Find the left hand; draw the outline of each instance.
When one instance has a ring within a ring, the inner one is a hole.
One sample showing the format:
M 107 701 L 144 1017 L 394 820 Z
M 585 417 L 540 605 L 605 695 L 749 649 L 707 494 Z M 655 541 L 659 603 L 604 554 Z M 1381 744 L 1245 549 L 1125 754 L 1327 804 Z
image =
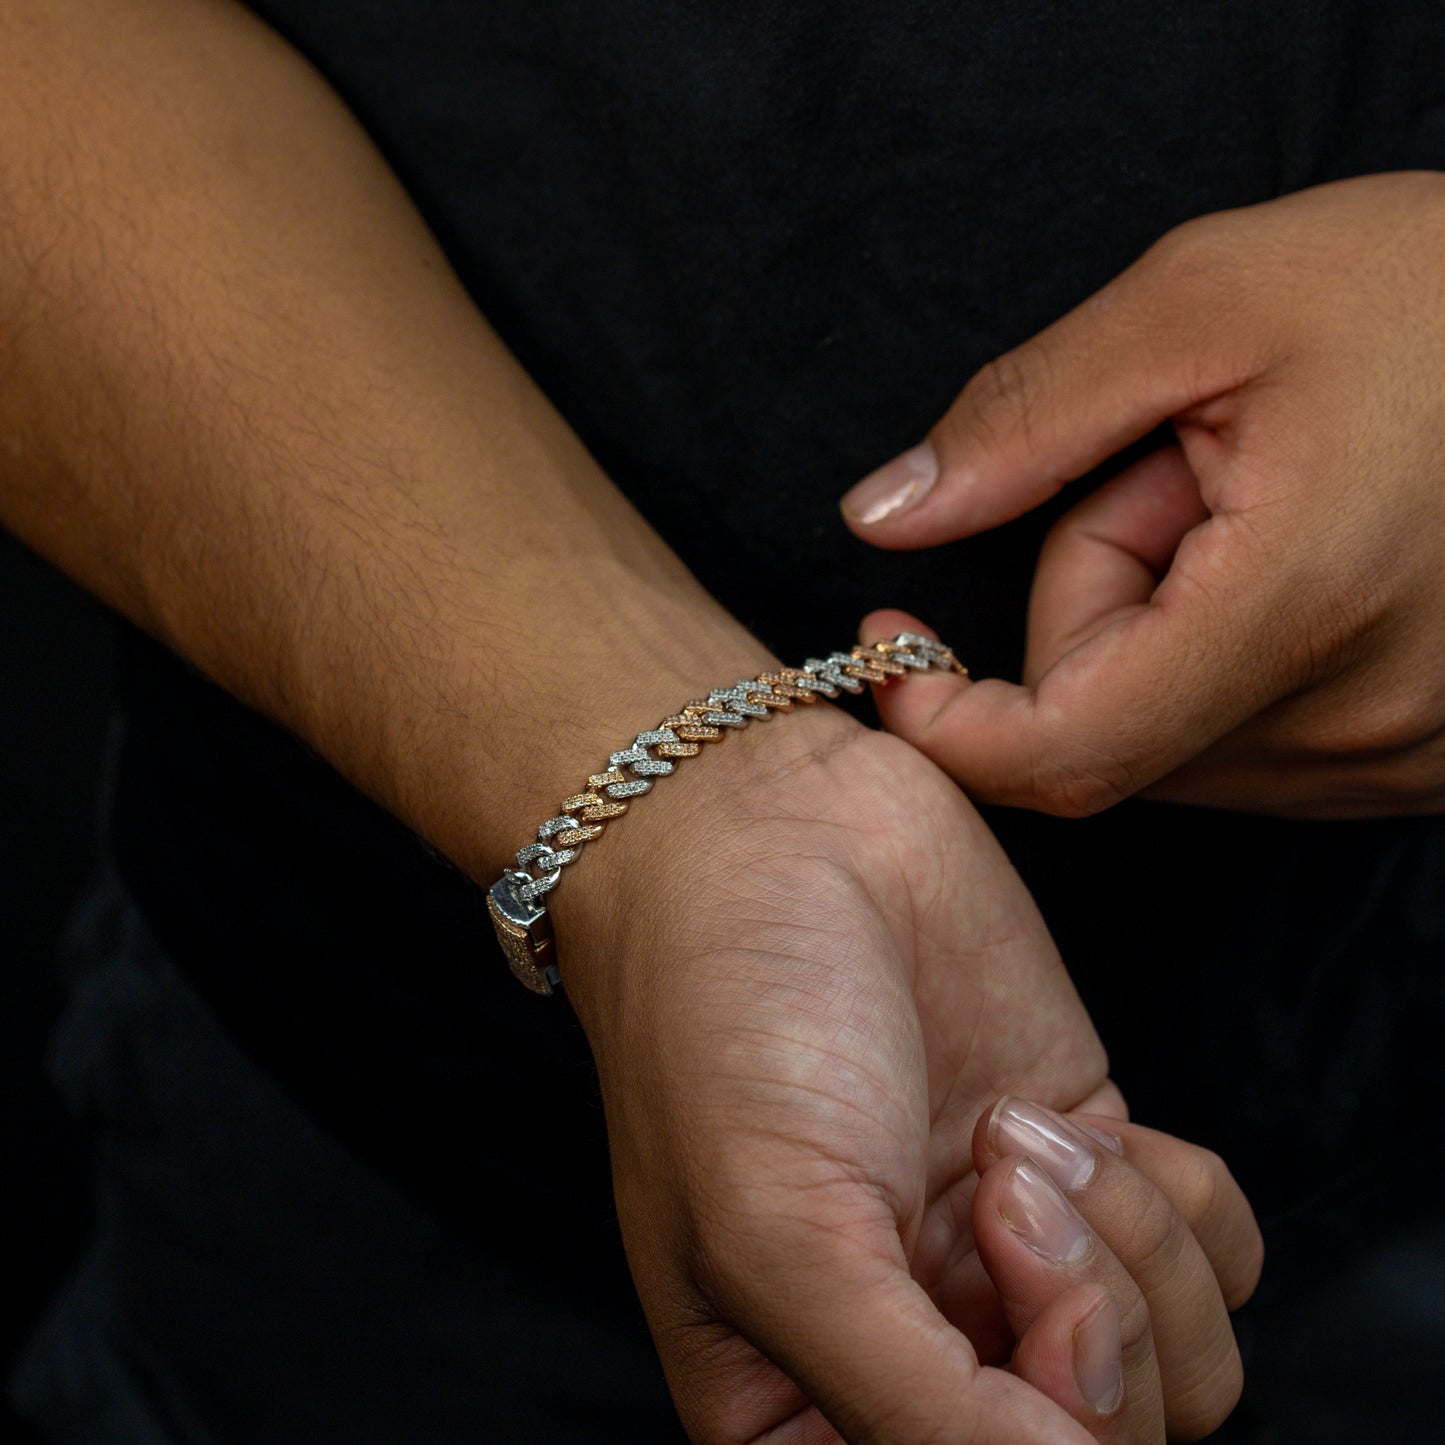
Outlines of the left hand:
M 928 677 L 878 698 L 886 725 L 934 759 L 979 798 L 1078 817 L 1133 795 L 1310 817 L 1445 811 L 1445 295 L 1445 174 L 1420 172 L 1357 178 L 1181 225 L 1096 296 L 976 376 L 924 444 L 869 478 L 844 503 L 850 525 L 865 540 L 893 549 L 933 545 L 995 527 L 1034 507 L 1165 421 L 1178 439 L 1122 472 L 1068 512 L 1048 535 L 1033 583 L 1024 686 Z M 893 612 L 865 622 L 868 637 L 911 621 Z
M 1179 1142 L 1140 1154 L 1142 1132 L 1108 1122 L 1124 1112 L 1101 1048 L 1031 899 L 967 798 L 913 749 L 821 705 L 725 743 L 729 757 L 700 757 L 683 787 L 667 789 L 570 884 L 556 904 L 559 935 L 584 943 L 562 965 L 567 991 L 596 1056 L 607 1119 L 620 1224 L 640 1297 L 685 1426 L 700 1445 L 970 1440 L 975 1445 L 1132 1444 L 1207 1434 L 1227 1413 L 1239 1389 L 1239 1361 L 1226 1313 L 1254 1284 L 1260 1245 L 1246 1203 L 1221 1168 Z M 1030 1249 L 1019 1210 L 1048 1207 L 1048 1181 L 1023 1179 L 1012 1215 L 1002 1196 L 1011 1165 L 985 1191 L 975 1171 L 1022 1152 L 1049 1166 L 1039 1131 L 978 1141 L 974 1121 L 1004 1089 L 1052 1109 L 1088 1109 L 1124 1141 L 1125 1155 L 1061 1178 L 1088 1230 L 1052 1264 Z M 1105 1294 L 1120 1310 L 1124 1399 L 1081 1397 L 1075 1374 L 1097 1378 L 1080 1345 Z
M 1190 1440 L 1209 1433 L 1219 1421 L 1222 1401 L 1218 1371 L 1207 1366 L 1229 1334 L 1224 1312 L 1247 1300 L 1258 1278 L 1263 1244 L 1245 1199 L 1219 1157 L 1180 1140 L 1110 1116 L 1065 1116 L 1018 1098 L 1004 1098 L 978 1120 L 973 1139 L 977 1186 L 972 1203 L 974 1259 L 953 1285 L 979 1288 L 986 1270 L 1017 1340 L 1011 1367 L 1109 1445 L 1142 1445 L 1159 1439 Z M 1073 1359 L 1050 1338 L 1048 1320 L 1092 1297 L 1101 1303 L 1073 1329 Z M 1122 1386 L 1121 1409 L 1099 1408 L 1109 1389 Z M 1106 1352 L 1099 1337 L 1112 1329 L 1118 1352 Z

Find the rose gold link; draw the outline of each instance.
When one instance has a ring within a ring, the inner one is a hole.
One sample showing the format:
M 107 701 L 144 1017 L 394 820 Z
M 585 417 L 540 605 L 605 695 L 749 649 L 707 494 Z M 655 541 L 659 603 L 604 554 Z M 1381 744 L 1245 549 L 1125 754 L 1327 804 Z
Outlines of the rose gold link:
M 655 756 L 661 758 L 683 758 L 695 756 L 701 751 L 698 743 L 684 740 L 674 743 L 663 743 L 654 745 L 652 751 Z
M 606 772 L 590 776 L 587 781 L 589 788 L 599 789 L 627 781 L 626 777 L 620 769 L 612 769 Z
M 767 692 L 750 690 L 746 694 L 747 700 L 761 705 L 784 711 L 790 710 L 792 704 L 788 698 L 771 691 Z
M 560 831 L 549 840 L 556 848 L 571 848 L 584 844 L 600 836 L 605 830 L 605 825 L 601 823 Z
M 721 729 L 713 726 L 690 722 L 674 725 L 673 730 L 681 741 L 693 743 L 717 741 L 722 735 Z
M 609 819 L 621 816 L 627 812 L 629 804 L 625 801 L 607 801 L 582 810 L 577 816 L 580 821 L 585 823 L 604 822 Z
M 900 676 L 909 670 L 905 665 L 897 662 L 873 649 L 858 645 L 852 651 L 852 655 L 869 667 L 878 669 L 891 676 Z
M 571 816 L 578 810 L 602 803 L 602 798 L 596 793 L 591 791 L 575 794 L 563 801 L 560 808 L 561 814 Z
M 816 700 L 816 694 L 810 689 L 795 686 L 793 680 L 802 675 L 799 669 L 785 668 L 781 672 L 764 674 L 760 678 L 785 696 L 796 702 L 811 704 Z

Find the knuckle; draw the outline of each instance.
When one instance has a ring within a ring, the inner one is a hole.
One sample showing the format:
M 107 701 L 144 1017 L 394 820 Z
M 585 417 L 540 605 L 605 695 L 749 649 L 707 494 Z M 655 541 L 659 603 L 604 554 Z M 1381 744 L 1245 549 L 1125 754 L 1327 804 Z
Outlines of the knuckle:
M 1188 1226 L 1197 1233 L 1217 1210 L 1227 1189 L 1232 1186 L 1232 1176 L 1222 1157 L 1212 1151 L 1201 1148 L 1192 1148 L 1187 1155 L 1187 1162 L 1181 1164 L 1172 1191 L 1179 1212 Z
M 986 445 L 998 443 L 1009 435 L 1021 434 L 1027 442 L 1033 435 L 1036 420 L 1048 391 L 1048 364 L 1045 348 L 1035 341 L 1029 341 L 989 363 L 972 378 L 961 395 L 960 403 L 947 420 Z
M 1170 1438 L 1188 1441 L 1203 1439 L 1218 1430 L 1226 1421 L 1240 1400 L 1244 1382 L 1242 1361 L 1230 1335 L 1229 1346 L 1213 1364 L 1207 1376 L 1179 1402 L 1181 1407 L 1170 1413 Z
M 1442 717 L 1445 713 L 1445 700 L 1439 696 L 1438 689 L 1417 686 L 1396 693 L 1385 706 L 1377 708 L 1353 727 L 1348 750 L 1356 755 L 1380 757 L 1416 753 L 1438 739 L 1442 732 Z
M 1228 233 L 1231 228 L 1227 213 L 1200 216 L 1178 224 L 1165 233 L 1146 251 L 1141 264 L 1156 282 L 1171 290 L 1217 289 L 1229 273 L 1231 259 L 1237 248 L 1237 237 L 1232 240 Z
M 1291 625 L 1281 627 L 1277 635 L 1280 662 L 1290 671 L 1295 687 L 1306 687 L 1328 677 L 1367 651 L 1386 623 L 1387 601 L 1380 586 L 1356 576 L 1350 586 L 1325 586 L 1313 571 L 1301 571 L 1282 587 L 1282 615 L 1292 618 Z
M 1132 795 L 1139 786 L 1128 767 L 1120 761 L 1105 757 L 1067 762 L 1050 761 L 1034 767 L 1029 790 L 1036 806 L 1054 816 L 1069 819 L 1083 819 L 1101 813 Z
M 1253 1293 L 1264 1267 L 1264 1242 L 1230 1168 L 1217 1153 L 1196 1148 L 1170 1184 L 1176 1209 L 1196 1238 L 1218 1237 L 1220 1227 L 1228 1231 L 1229 1255 L 1215 1267 L 1225 1309 L 1232 1311 L 1244 1304 Z M 1248 1219 L 1240 1223 L 1241 1208 Z
M 1130 1255 L 1132 1272 L 1137 1278 L 1148 1279 L 1155 1289 L 1176 1278 L 1186 1259 L 1186 1231 L 1170 1199 L 1156 1189 L 1147 1201 L 1141 1203 L 1137 1213 Z
M 1143 1292 L 1137 1289 L 1130 1292 L 1115 1292 L 1120 1308 L 1120 1332 L 1121 1350 L 1126 1360 L 1153 1348 L 1153 1323 L 1148 1302 Z

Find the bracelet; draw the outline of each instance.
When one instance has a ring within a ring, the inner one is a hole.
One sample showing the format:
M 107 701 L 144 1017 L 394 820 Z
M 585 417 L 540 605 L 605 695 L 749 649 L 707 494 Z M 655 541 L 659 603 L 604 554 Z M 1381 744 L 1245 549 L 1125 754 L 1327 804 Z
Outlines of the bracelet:
M 689 702 L 655 728 L 638 734 L 630 746 L 610 754 L 607 770 L 589 776 L 585 790 L 565 798 L 557 815 L 539 826 L 535 840 L 515 853 L 516 868 L 506 870 L 487 893 L 487 908 L 514 975 L 532 991 L 549 996 L 560 983 L 552 924 L 543 898 L 557 884 L 563 867 L 575 861 L 586 844 L 600 838 L 608 822 L 628 812 L 628 800 L 651 791 L 652 779 L 672 773 L 676 760 L 696 755 L 703 744 L 722 740 L 727 731 L 790 709 L 796 703 L 811 705 L 819 695 L 835 699 L 841 690 L 859 694 L 867 683 L 886 683 L 909 672 L 940 668 L 967 675 L 949 646 L 918 634 L 902 632 L 895 639 L 807 660 L 801 669 L 785 668 L 709 692 L 708 699 Z

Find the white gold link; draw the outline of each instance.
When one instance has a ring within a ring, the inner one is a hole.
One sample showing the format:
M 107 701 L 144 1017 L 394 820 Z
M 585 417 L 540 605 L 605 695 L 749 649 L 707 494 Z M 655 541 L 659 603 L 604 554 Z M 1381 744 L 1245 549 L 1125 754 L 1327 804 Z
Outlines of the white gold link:
M 608 796 L 616 800 L 621 800 L 642 795 L 649 791 L 652 786 L 651 782 L 645 779 L 636 780 L 608 785 L 606 789 Z
M 518 895 L 524 902 L 533 903 L 541 896 L 555 887 L 561 876 L 560 867 L 517 888 Z
M 751 718 L 769 717 L 771 710 L 762 704 L 750 701 L 747 694 L 757 689 L 754 684 L 740 683 L 732 689 L 715 689 L 709 694 L 708 701 L 717 706 L 721 710 Z
M 846 662 L 852 663 L 854 659 L 845 654 L 835 654 L 827 660 L 812 658 L 807 659 L 803 670 L 836 689 L 840 688 L 856 694 L 863 691 L 864 685 L 861 680 L 849 676 L 842 672 L 835 658 L 841 657 Z

